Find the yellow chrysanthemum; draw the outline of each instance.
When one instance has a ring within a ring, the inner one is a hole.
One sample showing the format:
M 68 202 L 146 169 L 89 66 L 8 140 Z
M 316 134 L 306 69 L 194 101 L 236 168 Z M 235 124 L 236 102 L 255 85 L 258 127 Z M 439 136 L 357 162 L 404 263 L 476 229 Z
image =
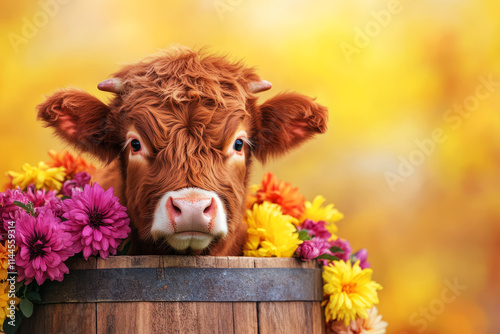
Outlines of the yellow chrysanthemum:
M 0 281 L 3 281 L 7 279 L 8 271 L 8 250 L 1 242 L 0 245 Z
M 246 221 L 248 225 L 248 236 L 247 241 L 244 247 L 244 255 L 258 257 L 292 257 L 297 248 L 302 242 L 298 237 L 295 225 L 298 221 L 294 218 L 283 214 L 279 205 L 267 202 L 253 205 L 253 210 L 247 210 Z
M 7 309 L 10 303 L 8 286 L 8 285 L 2 286 L 4 285 L 0 286 L 0 328 L 3 332 L 3 324 L 7 316 L 11 317 L 11 311 Z M 14 303 L 15 307 L 16 305 L 16 310 L 18 309 L 17 306 L 20 302 L 20 298 L 16 297 L 13 297 Z
M 59 191 L 60 190 L 65 179 L 66 173 L 64 167 L 49 167 L 45 162 L 41 162 L 35 167 L 25 163 L 22 168 L 25 173 L 19 173 L 11 171 L 7 172 L 7 176 L 12 177 L 12 186 L 14 187 L 18 186 L 22 189 L 25 189 L 29 184 L 33 183 L 37 189 L 55 190 Z
M 307 218 L 316 222 L 321 221 L 326 221 L 326 227 L 332 235 L 332 240 L 336 239 L 336 233 L 338 229 L 335 223 L 344 218 L 343 214 L 336 209 L 332 203 L 322 208 L 323 203 L 327 200 L 323 196 L 319 195 L 314 198 L 313 202 L 306 201 L 305 206 L 306 209 L 305 213 L 302 217 L 301 222 L 304 222 Z
M 326 304 L 325 313 L 327 322 L 331 320 L 344 321 L 347 327 L 352 320 L 354 320 L 359 317 L 364 319 L 368 317 L 368 310 L 372 308 L 374 304 L 378 304 L 378 297 L 377 290 L 383 289 L 381 285 L 371 280 L 372 273 L 372 269 L 361 269 L 358 262 L 351 266 L 351 261 L 336 261 L 328 266 L 324 267 L 323 277 L 324 285 L 323 290 L 328 299 L 322 303 Z
M 4 290 L 1 286 L 0 289 L 0 327 L 2 330 L 3 332 L 3 324 L 6 318 L 7 314 L 7 308 L 9 301 L 8 295 L 8 291 Z

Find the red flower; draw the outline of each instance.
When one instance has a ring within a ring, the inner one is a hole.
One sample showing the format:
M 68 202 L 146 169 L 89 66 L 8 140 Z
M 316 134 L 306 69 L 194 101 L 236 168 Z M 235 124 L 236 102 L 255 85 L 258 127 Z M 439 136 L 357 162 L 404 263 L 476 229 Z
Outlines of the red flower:
M 260 186 L 255 193 L 250 195 L 249 198 L 248 206 L 251 210 L 254 204 L 260 204 L 266 201 L 280 205 L 282 208 L 283 214 L 292 216 L 298 219 L 304 215 L 305 211 L 305 199 L 303 195 L 299 193 L 298 188 L 294 187 L 289 183 L 277 180 L 273 174 L 268 172 L 264 176 Z
M 96 168 L 85 160 L 79 155 L 75 156 L 68 151 L 62 151 L 58 152 L 54 151 L 49 151 L 48 153 L 51 159 L 47 164 L 51 167 L 65 167 L 67 175 L 67 179 L 71 179 L 74 178 L 75 174 L 83 172 L 91 172 Z

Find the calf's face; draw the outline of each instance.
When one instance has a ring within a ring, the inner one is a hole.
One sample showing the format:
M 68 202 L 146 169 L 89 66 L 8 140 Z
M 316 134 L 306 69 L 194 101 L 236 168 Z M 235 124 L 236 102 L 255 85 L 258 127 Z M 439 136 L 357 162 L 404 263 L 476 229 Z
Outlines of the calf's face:
M 107 163 L 117 161 L 123 185 L 120 199 L 127 207 L 139 243 L 151 253 L 179 253 L 225 255 L 240 255 L 246 236 L 246 228 L 243 217 L 249 173 L 253 156 L 262 161 L 270 157 L 282 154 L 313 136 L 326 130 L 327 110 L 310 98 L 296 93 L 282 93 L 258 106 L 255 93 L 270 88 L 269 84 L 261 79 L 250 69 L 221 57 L 204 54 L 187 48 L 172 48 L 140 62 L 126 66 L 110 79 L 99 84 L 99 88 L 116 94 L 113 100 L 107 105 L 83 91 L 71 89 L 57 91 L 38 107 L 38 117 L 58 135 L 79 149 L 92 154 Z
M 251 128 L 250 119 L 245 112 L 245 105 L 237 99 L 226 97 L 225 106 L 200 99 L 184 102 L 168 102 L 165 106 L 156 96 L 138 97 L 133 96 L 122 96 L 121 108 L 130 110 L 125 123 L 124 144 L 120 159 L 126 174 L 124 192 L 131 217 L 143 240 L 163 241 L 178 251 L 194 251 L 217 247 L 220 240 L 233 238 L 236 234 L 237 222 L 242 221 L 242 208 L 245 201 L 247 179 L 251 153 L 249 134 Z

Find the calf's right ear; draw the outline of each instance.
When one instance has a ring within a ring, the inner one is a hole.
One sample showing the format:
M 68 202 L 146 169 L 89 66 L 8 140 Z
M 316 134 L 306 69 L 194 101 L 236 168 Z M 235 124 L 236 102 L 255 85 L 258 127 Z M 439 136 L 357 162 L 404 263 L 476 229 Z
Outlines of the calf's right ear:
M 72 145 L 80 151 L 87 152 L 97 157 L 106 163 L 111 162 L 119 153 L 121 149 L 120 127 L 121 121 L 120 115 L 110 110 L 109 107 L 96 98 L 83 91 L 75 89 L 60 90 L 48 97 L 46 101 L 37 106 L 38 112 L 38 119 L 42 121 L 46 127 L 50 127 L 54 128 L 56 134 Z
M 314 99 L 304 95 L 296 93 L 281 93 L 260 105 L 257 117 L 254 117 L 254 128 L 257 130 L 252 139 L 254 146 L 254 151 L 257 158 L 263 163 L 270 157 L 282 155 L 288 151 L 297 147 L 317 134 L 323 133 L 327 130 L 328 113 L 327 108 L 317 103 Z

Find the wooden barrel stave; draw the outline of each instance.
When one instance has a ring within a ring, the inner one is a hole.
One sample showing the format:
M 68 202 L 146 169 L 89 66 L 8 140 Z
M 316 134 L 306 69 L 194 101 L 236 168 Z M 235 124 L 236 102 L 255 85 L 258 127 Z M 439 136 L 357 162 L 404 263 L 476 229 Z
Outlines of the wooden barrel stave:
M 319 301 L 255 302 L 144 302 L 134 302 L 65 303 L 37 305 L 33 316 L 23 322 L 19 333 L 66 333 L 70 334 L 121 333 L 263 333 L 324 333 L 324 318 Z M 304 268 L 320 270 L 314 262 L 301 262 L 293 258 L 210 257 L 170 256 L 120 256 L 109 258 L 105 260 L 93 258 L 88 261 L 81 259 L 72 259 L 68 265 L 71 269 L 154 268 L 166 268 L 170 267 L 189 268 Z M 319 283 L 314 289 L 322 289 Z

